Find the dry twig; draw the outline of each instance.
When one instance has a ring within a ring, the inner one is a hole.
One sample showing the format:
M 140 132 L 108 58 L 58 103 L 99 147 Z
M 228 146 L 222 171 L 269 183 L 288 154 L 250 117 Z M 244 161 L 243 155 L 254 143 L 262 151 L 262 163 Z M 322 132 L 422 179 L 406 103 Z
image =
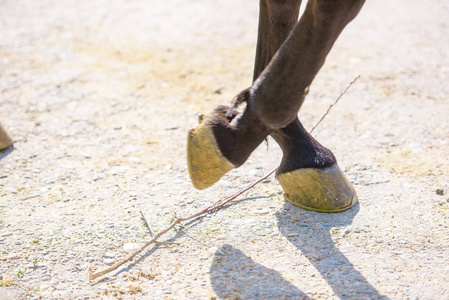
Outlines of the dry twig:
M 340 99 L 347 91 L 360 77 L 360 75 L 358 75 L 358 76 L 354 78 L 354 80 L 349 83 L 347 87 L 343 90 L 333 103 L 329 106 L 326 112 L 321 118 L 315 125 L 311 130 L 310 133 L 311 134 L 314 130 L 322 121 L 328 114 L 334 105 L 337 104 Z
M 143 212 L 141 205 L 140 206 L 142 216 L 149 230 L 152 239 L 135 251 L 120 261 L 110 267 L 98 272 L 89 275 L 89 280 L 95 280 L 95 279 L 111 272 L 115 270 L 127 262 L 132 260 L 135 256 L 139 254 L 152 244 L 162 244 L 165 242 L 158 242 L 157 239 L 171 230 L 178 224 L 198 217 L 205 214 L 212 212 L 221 208 L 259 183 L 263 181 L 277 171 L 278 167 L 277 167 L 261 178 L 250 184 L 246 187 L 227 197 L 218 201 L 196 213 L 186 217 L 175 217 L 168 227 L 156 234 L 152 230 Z M 329 107 L 326 112 L 311 130 L 311 134 L 314 130 L 328 114 L 330 110 L 356 81 L 361 76 L 359 75 L 352 81 L 348 85 L 333 103 Z
M 139 200 L 139 205 L 141 214 L 143 219 L 144 219 L 145 223 L 146 224 L 150 234 L 152 238 L 155 236 L 155 235 L 149 223 L 146 218 L 145 214 L 143 212 L 142 205 L 140 201 Z

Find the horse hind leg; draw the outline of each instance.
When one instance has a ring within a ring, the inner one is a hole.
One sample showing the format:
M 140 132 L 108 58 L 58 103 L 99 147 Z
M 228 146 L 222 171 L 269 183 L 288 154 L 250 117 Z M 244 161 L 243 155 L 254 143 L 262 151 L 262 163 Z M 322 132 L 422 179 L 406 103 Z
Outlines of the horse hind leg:
M 261 0 L 261 6 L 259 22 L 259 34 L 254 75 L 255 81 L 250 89 L 246 90 L 244 100 L 247 104 L 243 112 L 235 112 L 233 107 L 221 106 L 203 120 L 199 126 L 190 132 L 188 143 L 188 158 L 189 172 L 194 186 L 201 189 L 210 186 L 231 169 L 239 166 L 244 163 L 254 149 L 270 134 L 274 137 L 284 151 L 284 156 L 277 174 L 277 178 L 283 187 L 287 201 L 302 207 L 319 211 L 340 211 L 348 208 L 356 202 L 355 191 L 340 170 L 331 151 L 321 145 L 308 134 L 297 119 L 297 113 L 303 102 L 309 86 L 322 65 L 335 40 L 343 29 L 355 16 L 363 3 L 363 0 L 310 0 L 300 21 L 296 22 L 300 0 Z
M 295 114 L 293 121 L 286 126 L 273 131 L 271 135 L 283 150 L 283 158 L 276 174 L 277 179 L 283 188 L 285 198 L 288 202 L 306 209 L 324 212 L 335 212 L 344 210 L 349 208 L 357 202 L 357 196 L 354 188 L 340 169 L 332 152 L 317 141 L 306 131 Z M 261 0 L 261 18 L 259 22 L 259 32 L 254 73 L 254 81 L 260 76 L 262 80 L 267 80 L 266 76 L 262 73 L 289 34 L 295 24 L 294 19 L 296 15 L 285 8 L 286 1 Z M 351 6 L 348 1 L 340 4 L 340 8 L 346 6 L 346 13 L 341 13 L 335 27 L 344 25 L 352 16 L 347 16 L 351 11 Z M 311 1 L 307 13 L 323 4 L 320 9 L 330 8 L 322 1 Z M 308 86 L 296 100 L 301 107 L 308 90 Z M 303 75 L 299 74 L 292 79 L 309 83 L 299 77 L 307 77 L 307 71 L 302 71 Z M 274 106 L 273 111 L 280 105 L 274 97 L 268 105 Z M 352 14 L 358 11 L 357 3 L 353 3 Z M 317 61 L 323 60 L 327 53 L 325 51 Z M 338 13 L 336 8 L 329 13 Z M 302 27 L 307 23 L 307 14 Z M 301 47 L 296 47 L 296 51 L 301 52 Z M 300 6 L 300 0 L 295 3 Z M 336 39 L 335 33 L 331 39 Z M 318 71 L 309 70 L 313 73 Z M 306 49 L 308 45 L 303 45 Z
M 236 111 L 237 107 L 243 102 L 248 102 L 249 88 L 238 94 L 231 107 L 221 106 L 214 110 L 210 115 L 200 118 L 200 125 L 190 131 L 188 135 L 187 152 L 187 159 L 191 181 L 196 188 L 203 189 L 212 185 L 226 173 L 244 163 L 251 153 L 268 135 L 270 130 L 255 118 L 248 110 L 243 115 Z M 301 0 L 282 0 L 275 3 L 271 0 L 260 0 L 258 38 L 254 73 L 255 79 L 269 62 L 275 52 L 283 42 L 297 22 Z

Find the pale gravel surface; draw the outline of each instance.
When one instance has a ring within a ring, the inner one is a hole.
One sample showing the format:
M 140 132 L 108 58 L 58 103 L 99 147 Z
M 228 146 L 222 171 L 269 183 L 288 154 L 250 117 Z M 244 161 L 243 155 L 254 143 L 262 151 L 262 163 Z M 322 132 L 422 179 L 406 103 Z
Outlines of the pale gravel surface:
M 299 118 L 310 129 L 345 86 L 358 74 L 362 76 L 314 133 L 318 140 L 335 152 L 341 166 L 354 183 L 360 199 L 358 206 L 339 214 L 314 213 L 291 206 L 283 200 L 280 186 L 273 178 L 259 185 L 232 206 L 188 224 L 186 229 L 166 236 L 183 246 L 158 246 L 147 251 L 142 258 L 96 283 L 88 283 L 86 272 L 89 266 L 98 270 L 124 257 L 129 246 L 144 244 L 150 237 L 140 215 L 140 202 L 155 231 L 166 226 L 174 214 L 186 216 L 247 184 L 277 166 L 282 155 L 274 141 L 262 145 L 244 166 L 231 172 L 207 191 L 195 191 L 189 182 L 185 159 L 186 130 L 194 126 L 199 112 L 206 112 L 217 104 L 229 102 L 236 93 L 250 84 L 257 24 L 258 1 L 231 1 L 177 0 L 155 1 L 94 0 L 90 1 L 0 0 L 0 120 L 15 139 L 14 150 L 0 151 L 0 282 L 19 283 L 29 292 L 16 285 L 0 286 L 0 299 L 301 299 L 449 299 L 449 159 L 449 102 L 449 20 L 449 6 L 443 1 L 368 1 L 358 18 L 343 33 L 313 85 Z

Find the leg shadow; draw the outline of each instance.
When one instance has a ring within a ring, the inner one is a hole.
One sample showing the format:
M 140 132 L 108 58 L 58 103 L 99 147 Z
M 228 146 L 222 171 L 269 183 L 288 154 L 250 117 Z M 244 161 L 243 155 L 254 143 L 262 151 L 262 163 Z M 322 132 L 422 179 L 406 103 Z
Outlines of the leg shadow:
M 241 251 L 229 245 L 224 245 L 218 249 L 215 253 L 214 259 L 210 269 L 211 282 L 215 293 L 221 299 L 309 299 L 308 296 L 301 291 L 286 280 L 277 272 L 255 262 Z
M 9 154 L 13 152 L 14 148 L 14 146 L 12 145 L 8 147 L 1 150 L 0 151 L 0 160 L 1 160 L 5 157 L 9 155 Z
M 338 213 L 321 213 L 309 211 L 296 207 L 286 202 L 284 206 L 286 212 L 278 212 L 276 215 L 278 219 L 278 223 L 281 233 L 302 252 L 321 274 L 331 287 L 336 295 L 342 299 L 388 299 L 387 297 L 380 294 L 335 246 L 332 240 L 330 232 L 332 227 L 347 226 L 351 224 L 353 219 L 359 210 L 359 204 L 354 205 L 351 209 Z

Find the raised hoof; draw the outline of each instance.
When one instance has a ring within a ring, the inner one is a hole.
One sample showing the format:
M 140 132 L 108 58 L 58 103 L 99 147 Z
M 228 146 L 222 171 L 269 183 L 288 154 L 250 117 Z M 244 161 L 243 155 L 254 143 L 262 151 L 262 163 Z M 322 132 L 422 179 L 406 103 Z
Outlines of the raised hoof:
M 4 149 L 8 147 L 14 143 L 6 131 L 0 123 L 0 150 Z
M 219 149 L 211 127 L 206 117 L 203 121 L 195 128 L 190 130 L 188 135 L 187 152 L 187 159 L 189 172 L 191 180 L 195 188 L 200 189 L 204 189 L 211 186 L 221 178 L 226 173 L 236 167 L 224 157 Z
M 336 163 L 334 166 L 322 170 L 309 168 L 296 170 L 291 172 L 280 174 L 276 176 L 284 191 L 284 199 L 294 205 L 306 209 L 321 212 L 337 212 L 345 210 L 354 205 L 357 201 L 357 196 L 353 187 Z

